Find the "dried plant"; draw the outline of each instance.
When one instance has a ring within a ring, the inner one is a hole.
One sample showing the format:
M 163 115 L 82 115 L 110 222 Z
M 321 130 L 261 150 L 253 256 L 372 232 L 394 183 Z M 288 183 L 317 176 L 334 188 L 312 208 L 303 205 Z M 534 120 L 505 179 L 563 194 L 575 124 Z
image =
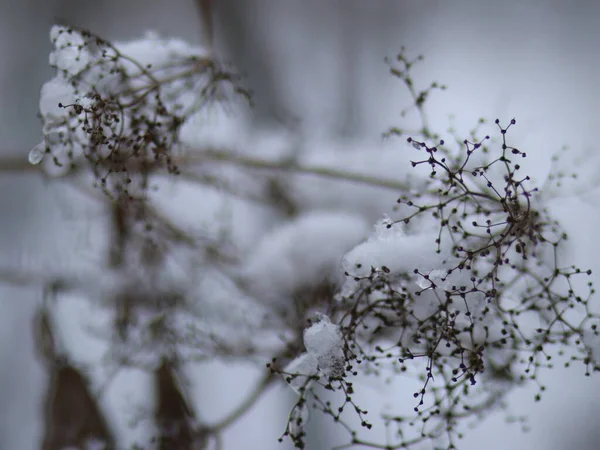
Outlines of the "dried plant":
M 389 179 L 344 166 L 345 160 L 323 166 L 283 153 L 274 158 L 208 144 L 202 149 L 197 140 L 181 137 L 211 104 L 252 98 L 239 77 L 221 67 L 211 54 L 201 52 L 178 41 L 163 41 L 154 36 L 129 44 L 113 44 L 85 30 L 55 26 L 52 35 L 57 76 L 42 90 L 43 141 L 30 152 L 30 162 L 56 174 L 107 207 L 109 238 L 106 266 L 111 278 L 110 288 L 57 276 L 41 281 L 59 293 L 73 289 L 113 311 L 113 330 L 95 330 L 111 343 L 105 363 L 120 368 L 133 367 L 154 373 L 156 406 L 152 419 L 159 432 L 140 448 L 220 448 L 222 432 L 250 410 L 271 384 L 285 381 L 299 394 L 284 433 L 299 449 L 306 446 L 306 426 L 311 410 L 320 411 L 349 432 L 347 446 L 403 450 L 430 441 L 438 448 L 455 449 L 468 424 L 502 407 L 508 390 L 526 383 L 538 383 L 540 399 L 545 388 L 539 380 L 539 371 L 553 366 L 555 356 L 596 369 L 598 316 L 589 305 L 593 290 L 588 270 L 563 265 L 561 254 L 568 237 L 546 209 L 546 198 L 519 166 L 526 152 L 510 143 L 509 134 L 516 121 L 495 121 L 497 139 L 477 134 L 448 145 L 427 121 L 425 105 L 432 91 L 446 88 L 435 83 L 420 91 L 410 71 L 421 58 L 409 60 L 403 50 L 390 65 L 391 73 L 405 84 L 412 103 L 402 116 L 416 112 L 422 126 L 406 140 L 414 149 L 413 176 Z M 153 195 L 155 182 L 165 176 L 257 205 L 284 222 L 249 262 L 223 226 L 217 234 L 191 232 L 162 210 Z M 210 425 L 199 419 L 175 375 L 181 363 L 218 359 L 268 362 L 263 378 L 225 419 Z M 94 437 L 104 441 L 106 448 L 117 448 L 82 372 L 69 362 L 53 369 L 43 449 L 72 445 L 84 449 L 82 439 Z M 399 196 L 392 215 L 379 221 L 372 236 L 364 241 L 364 222 L 351 215 L 312 215 L 294 190 L 306 175 L 342 185 L 342 195 L 353 196 L 348 186 L 391 190 Z M 405 377 L 421 381 L 414 398 L 397 400 L 402 406 L 412 401 L 410 411 L 370 415 L 355 397 L 359 377 Z M 47 361 L 57 358 L 47 309 L 40 314 L 39 347 Z M 386 424 L 390 441 L 372 442 L 358 428 L 370 429 L 376 420 Z M 323 247 L 335 248 L 335 257 L 309 259 Z M 401 128 L 391 128 L 386 136 L 407 135 Z M 342 256 L 343 275 L 337 276 L 337 264 Z M 198 4 L 210 13 L 210 1 Z M 173 259 L 185 268 L 175 271 Z

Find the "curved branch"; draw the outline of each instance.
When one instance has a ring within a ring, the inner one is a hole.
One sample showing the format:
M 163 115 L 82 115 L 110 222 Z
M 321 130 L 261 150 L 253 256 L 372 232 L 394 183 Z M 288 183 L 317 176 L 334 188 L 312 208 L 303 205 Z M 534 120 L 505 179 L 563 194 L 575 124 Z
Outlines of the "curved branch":
M 227 428 L 247 413 L 249 409 L 253 406 L 275 379 L 275 374 L 270 371 L 263 376 L 263 377 L 245 400 L 232 412 L 226 417 L 219 422 L 211 426 L 206 427 L 205 431 L 213 434 L 217 434 L 221 431 Z

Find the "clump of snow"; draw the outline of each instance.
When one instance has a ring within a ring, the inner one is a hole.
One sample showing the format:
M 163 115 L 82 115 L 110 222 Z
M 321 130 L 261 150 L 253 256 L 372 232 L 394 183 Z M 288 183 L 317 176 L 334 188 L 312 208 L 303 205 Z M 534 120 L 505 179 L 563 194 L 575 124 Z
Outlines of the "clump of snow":
M 44 143 L 61 162 L 66 157 L 73 158 L 81 154 L 89 138 L 77 121 L 78 117 L 73 118 L 71 104 L 90 110 L 95 98 L 101 98 L 105 104 L 120 101 L 125 104 L 135 100 L 131 93 L 143 94 L 144 90 L 151 89 L 160 83 L 161 94 L 160 105 L 169 110 L 192 112 L 201 103 L 200 98 L 201 85 L 191 89 L 185 83 L 190 81 L 178 75 L 207 60 L 207 52 L 177 39 L 162 39 L 152 32 L 140 39 L 125 43 L 109 43 L 79 30 L 61 26 L 53 26 L 50 35 L 54 48 L 49 57 L 50 64 L 57 69 L 56 76 L 42 86 L 40 98 L 40 112 L 44 121 Z M 153 116 L 151 109 L 158 106 L 153 96 L 146 96 L 145 100 L 149 107 L 148 116 Z M 129 126 L 129 118 L 126 111 L 121 123 L 125 127 Z M 195 82 L 203 84 L 206 80 L 199 78 Z M 40 158 L 34 155 L 34 162 Z
M 386 267 L 393 273 L 412 272 L 415 268 L 432 267 L 440 256 L 435 253 L 435 234 L 428 234 L 406 235 L 399 224 L 392 224 L 391 220 L 386 216 L 375 225 L 375 230 L 368 240 L 360 244 L 353 249 L 344 257 L 343 264 L 344 270 L 355 276 L 368 276 L 372 268 Z
M 304 343 L 308 353 L 316 356 L 317 366 L 321 372 L 328 376 L 335 377 L 342 376 L 344 368 L 343 337 L 339 326 L 331 323 L 329 317 L 320 313 L 316 313 L 319 321 L 303 332 Z
M 341 346 L 342 341 L 341 334 L 338 326 L 331 323 L 330 318 L 321 313 L 316 313 L 319 321 L 311 326 L 310 328 L 305 329 L 303 335 L 305 346 L 308 352 L 319 353 L 324 349 L 328 349 Z
M 468 273 L 457 270 L 447 273 L 453 261 L 448 251 L 443 249 L 438 254 L 436 241 L 438 234 L 437 230 L 422 229 L 406 233 L 402 224 L 395 223 L 385 215 L 375 226 L 374 232 L 366 241 L 358 245 L 345 255 L 342 265 L 344 272 L 348 274 L 340 292 L 340 298 L 349 298 L 370 282 L 367 277 L 385 277 L 395 290 L 412 293 L 415 300 L 411 306 L 413 316 L 424 319 L 437 311 L 441 303 L 446 301 L 445 291 L 453 291 L 463 285 L 468 285 Z M 470 304 L 452 304 L 458 312 L 473 308 L 479 311 L 484 304 L 482 296 L 474 294 L 469 299 Z M 378 295 L 388 295 L 374 292 L 370 294 L 372 300 L 376 300 Z
M 284 302 L 284 308 L 294 292 L 326 281 L 340 282 L 339 269 L 342 256 L 368 234 L 368 224 L 359 216 L 346 213 L 312 212 L 300 216 L 265 234 L 255 250 L 249 257 L 246 265 L 243 270 L 243 277 L 252 293 L 257 299 L 273 304 Z
M 170 75 L 177 62 L 181 62 L 208 57 L 208 52 L 202 49 L 190 45 L 179 39 L 163 39 L 153 32 L 147 32 L 144 37 L 129 42 L 109 44 L 92 36 L 88 36 L 78 30 L 62 26 L 53 26 L 50 35 L 54 48 L 49 57 L 49 63 L 58 70 L 57 75 L 54 80 L 66 81 L 75 76 L 84 77 L 88 85 L 94 84 L 96 88 L 107 89 L 114 88 L 119 79 L 118 73 L 111 76 L 107 72 L 110 63 L 114 60 L 119 59 L 121 66 L 128 74 L 132 75 L 131 82 L 136 83 L 144 83 L 144 76 L 137 77 L 145 68 L 161 68 L 161 75 Z M 74 91 L 74 87 L 67 84 L 63 84 L 67 90 Z M 127 58 L 118 58 L 124 54 Z
M 289 378 L 289 385 L 297 392 L 311 382 L 308 377 L 315 375 L 319 372 L 328 377 L 341 377 L 344 372 L 344 353 L 343 348 L 344 342 L 342 333 L 338 324 L 333 324 L 328 316 L 317 312 L 318 321 L 303 331 L 304 344 L 307 351 L 289 363 L 284 370 L 285 376 Z
M 301 389 L 310 383 L 309 377 L 316 374 L 318 370 L 317 356 L 311 352 L 305 352 L 290 362 L 284 369 L 285 375 L 291 388 L 299 394 Z M 295 376 L 289 376 L 288 374 L 297 375 Z
M 389 217 L 385 216 L 377 222 L 373 233 L 366 241 L 356 246 L 344 256 L 342 264 L 343 270 L 351 276 L 347 278 L 341 295 L 353 291 L 357 283 L 353 277 L 366 277 L 370 275 L 372 269 L 379 270 L 385 267 L 390 276 L 413 273 L 415 269 L 425 273 L 435 270 L 442 270 L 443 255 L 436 253 L 436 244 L 437 232 L 423 232 L 409 235 L 404 232 L 401 224 L 394 224 Z M 420 279 L 417 275 L 415 282 Z
M 50 35 L 50 39 L 56 49 L 49 55 L 49 62 L 51 66 L 55 66 L 59 71 L 68 73 L 70 75 L 74 75 L 82 71 L 89 63 L 91 56 L 89 51 L 80 52 L 80 48 L 86 47 L 86 43 L 81 33 L 70 29 L 64 26 L 56 25 L 51 28 Z

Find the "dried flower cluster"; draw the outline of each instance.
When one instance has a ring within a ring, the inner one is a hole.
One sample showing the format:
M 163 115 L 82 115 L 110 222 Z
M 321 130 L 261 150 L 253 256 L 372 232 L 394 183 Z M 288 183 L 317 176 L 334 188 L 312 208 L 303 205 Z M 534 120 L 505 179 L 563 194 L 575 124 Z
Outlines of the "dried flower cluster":
M 553 367 L 555 355 L 562 356 L 567 366 L 576 360 L 586 366 L 588 372 L 598 364 L 591 352 L 590 342 L 597 337 L 598 316 L 589 305 L 594 290 L 589 279 L 591 271 L 561 264 L 560 255 L 567 236 L 550 216 L 529 177 L 520 173 L 519 161 L 527 156 L 525 152 L 508 144 L 507 133 L 517 122 L 513 118 L 506 126 L 495 120 L 500 139 L 496 149 L 489 136 L 473 142 L 466 140 L 454 151 L 441 140 L 430 144 L 432 136 L 424 127 L 422 141 L 409 137 L 406 141 L 424 156 L 412 162 L 414 169 L 429 168 L 427 189 L 402 195 L 397 202 L 398 220 L 382 219 L 374 237 L 345 256 L 344 266 L 347 279 L 332 308 L 344 338 L 345 370 L 343 375 L 310 374 L 312 383 L 304 385 L 285 434 L 300 448 L 304 447 L 306 415 L 294 414 L 309 405 L 325 413 L 349 430 L 350 445 L 391 449 L 405 449 L 431 439 L 438 448 L 455 448 L 468 422 L 501 407 L 507 390 L 527 382 L 539 383 L 538 401 L 546 388 L 537 380 L 540 369 Z M 413 414 L 386 414 L 383 419 L 393 438 L 384 445 L 361 439 L 344 412 L 349 408 L 357 414 L 363 427 L 371 427 L 364 410 L 353 401 L 353 377 L 359 374 L 370 376 L 409 375 L 422 380 L 422 387 L 414 393 Z M 342 402 L 337 406 L 323 399 L 316 386 L 341 392 Z M 270 369 L 284 374 L 293 385 L 297 367 L 279 369 L 271 362 Z M 396 128 L 389 134 L 402 134 Z M 414 93 L 417 99 L 427 94 Z
M 183 122 L 209 103 L 226 100 L 228 93 L 235 92 L 249 98 L 249 94 L 240 87 L 236 76 L 220 69 L 213 59 L 182 43 L 166 43 L 151 35 L 147 37 L 144 47 L 134 43 L 117 46 L 85 30 L 54 26 L 51 38 L 55 49 L 51 56 L 51 64 L 58 70 L 55 79 L 44 87 L 41 113 L 44 123 L 44 141 L 30 152 L 30 161 L 39 164 L 47 153 L 56 165 L 72 172 L 83 166 L 91 168 L 97 185 L 115 199 L 122 194 L 138 197 L 148 189 L 148 177 L 153 172 L 165 170 L 174 174 L 178 173 L 176 158 L 180 151 L 179 136 Z M 158 66 L 140 61 L 159 60 Z

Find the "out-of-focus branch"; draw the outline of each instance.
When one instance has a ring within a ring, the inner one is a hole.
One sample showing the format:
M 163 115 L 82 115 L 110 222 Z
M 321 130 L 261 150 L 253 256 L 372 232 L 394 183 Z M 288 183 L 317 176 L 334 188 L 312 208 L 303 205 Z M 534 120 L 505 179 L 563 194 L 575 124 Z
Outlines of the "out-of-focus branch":
M 276 378 L 274 373 L 268 371 L 262 378 L 249 395 L 235 410 L 217 424 L 207 427 L 207 431 L 211 433 L 216 434 L 224 430 L 230 426 L 245 414 L 249 409 L 253 407 Z
M 395 190 L 405 190 L 409 187 L 407 183 L 398 180 L 386 179 L 355 172 L 342 170 L 330 167 L 307 165 L 286 161 L 271 161 L 244 155 L 237 155 L 229 152 L 217 150 L 204 150 L 193 154 L 189 154 L 181 158 L 175 159 L 176 164 L 181 167 L 189 168 L 193 166 L 209 163 L 217 163 L 255 169 L 286 172 L 299 174 L 312 175 L 342 181 L 358 183 Z M 0 164 L 0 172 L 22 172 L 37 171 L 41 174 L 40 166 L 31 166 L 26 160 L 14 159 L 1 159 Z M 191 178 L 188 170 L 185 178 Z M 80 165 L 75 171 L 83 169 Z
M 30 172 L 40 172 L 40 167 L 30 164 L 27 159 L 27 154 L 26 152 L 21 156 L 15 156 L 3 157 L 0 161 L 0 173 L 17 173 L 15 174 Z
M 220 163 L 228 165 L 258 169 L 289 172 L 292 173 L 312 175 L 343 181 L 353 182 L 365 184 L 373 186 L 397 190 L 405 190 L 409 188 L 408 184 L 397 180 L 385 179 L 356 172 L 350 172 L 329 167 L 305 165 L 287 161 L 270 161 L 243 155 L 238 155 L 227 152 L 219 151 L 205 151 L 192 155 L 188 155 L 181 160 L 178 164 L 187 167 L 204 163 Z
M 44 286 L 53 288 L 57 291 L 88 291 L 90 287 L 95 285 L 92 279 L 85 278 L 69 277 L 61 275 L 45 274 L 38 272 L 21 270 L 9 268 L 0 268 L 0 283 L 11 285 L 17 287 L 27 287 L 31 286 L 36 287 Z
M 213 0 L 196 0 L 196 2 L 199 12 L 205 37 L 207 46 L 212 53 L 213 47 L 213 37 L 214 33 L 213 29 L 213 25 L 212 6 Z

